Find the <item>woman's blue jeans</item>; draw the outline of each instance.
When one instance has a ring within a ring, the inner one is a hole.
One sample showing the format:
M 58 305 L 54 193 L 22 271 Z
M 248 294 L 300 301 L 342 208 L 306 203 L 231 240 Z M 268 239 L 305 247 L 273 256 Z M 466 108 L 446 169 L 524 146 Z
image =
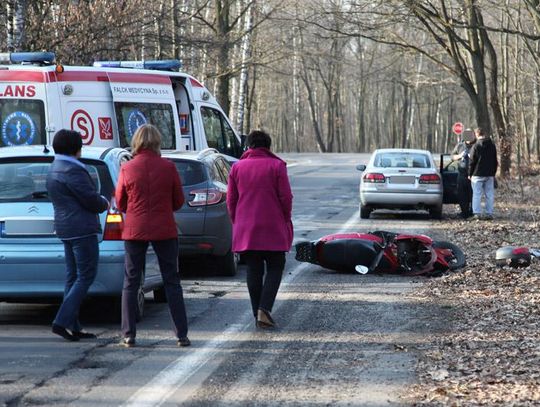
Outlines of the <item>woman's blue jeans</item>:
M 99 249 L 97 235 L 93 235 L 85 237 L 69 240 L 63 240 L 65 256 L 66 270 L 66 281 L 63 301 L 53 323 L 60 326 L 73 331 L 80 331 L 81 327 L 78 318 L 80 306 L 96 276 L 99 257 Z

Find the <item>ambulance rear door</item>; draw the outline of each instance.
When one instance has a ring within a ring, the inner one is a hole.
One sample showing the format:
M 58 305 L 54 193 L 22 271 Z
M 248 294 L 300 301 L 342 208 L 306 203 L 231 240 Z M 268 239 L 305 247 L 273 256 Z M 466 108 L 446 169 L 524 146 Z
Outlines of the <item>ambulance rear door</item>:
M 13 70 L 6 69 L 0 71 L 0 147 L 23 145 L 38 145 L 47 143 L 46 102 L 46 88 L 45 84 L 47 73 L 40 71 Z
M 118 129 L 120 147 L 130 147 L 131 140 L 138 127 L 146 123 L 152 124 L 158 128 L 162 135 L 162 150 L 173 150 L 182 149 L 181 137 L 175 96 L 170 78 L 164 75 L 136 72 L 108 72 L 109 81 L 113 99 L 116 125 Z

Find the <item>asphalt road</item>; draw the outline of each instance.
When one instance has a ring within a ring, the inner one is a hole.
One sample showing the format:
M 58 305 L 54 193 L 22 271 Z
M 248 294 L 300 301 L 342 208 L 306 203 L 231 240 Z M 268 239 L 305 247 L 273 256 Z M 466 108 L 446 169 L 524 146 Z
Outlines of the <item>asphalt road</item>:
M 0 405 L 13 406 L 31 405 L 130 406 L 273 406 L 332 405 L 375 406 L 404 404 L 399 397 L 415 380 L 414 367 L 418 349 L 436 326 L 434 316 L 439 312 L 411 295 L 415 284 L 422 284 L 422 279 L 338 273 L 295 261 L 290 252 L 282 285 L 273 314 L 280 328 L 272 332 L 257 330 L 252 320 L 243 266 L 235 278 L 218 277 L 198 266 L 182 277 L 190 326 L 191 348 L 177 348 L 166 307 L 148 298 L 145 318 L 138 326 L 137 348 L 127 349 L 118 346 L 119 326 L 99 307 L 89 305 L 84 308 L 82 318 L 86 329 L 99 334 L 98 339 L 69 343 L 50 333 L 50 324 L 57 308 L 52 305 L 26 305 L 0 304 Z M 418 212 L 408 214 L 374 213 L 368 222 L 358 217 L 358 174 L 354 165 L 367 161 L 368 155 L 342 154 L 287 154 L 294 197 L 295 240 L 309 240 L 340 231 L 363 231 L 379 229 L 437 234 L 436 223 L 431 222 L 426 213 Z

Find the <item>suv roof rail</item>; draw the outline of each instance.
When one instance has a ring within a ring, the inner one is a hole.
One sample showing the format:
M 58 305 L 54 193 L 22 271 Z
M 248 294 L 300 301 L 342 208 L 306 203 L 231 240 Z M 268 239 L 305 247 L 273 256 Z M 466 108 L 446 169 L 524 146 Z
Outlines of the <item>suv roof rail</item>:
M 217 149 L 213 148 L 208 148 L 201 150 L 197 156 L 198 159 L 200 159 L 211 154 L 218 154 L 219 152 Z
M 179 71 L 182 66 L 181 60 L 172 59 L 170 60 L 165 60 L 129 61 L 95 61 L 93 64 L 94 67 L 124 68 L 157 70 L 166 71 L 171 71 L 175 72 Z
M 0 63 L 23 64 L 50 65 L 52 65 L 55 60 L 55 52 L 6 52 L 4 53 L 0 53 Z

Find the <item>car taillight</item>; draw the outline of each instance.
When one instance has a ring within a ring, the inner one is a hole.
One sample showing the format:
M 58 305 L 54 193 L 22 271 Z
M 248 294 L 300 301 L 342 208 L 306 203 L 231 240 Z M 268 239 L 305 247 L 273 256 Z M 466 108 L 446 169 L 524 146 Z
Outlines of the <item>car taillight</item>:
M 188 203 L 189 206 L 199 206 L 212 205 L 217 204 L 223 201 L 224 197 L 224 193 L 216 189 L 210 188 L 208 189 L 193 190 L 189 192 L 193 197 L 193 199 L 189 200 Z
M 375 183 L 385 183 L 385 177 L 383 174 L 379 173 L 366 173 L 363 178 L 364 182 Z
M 419 184 L 440 184 L 441 180 L 438 174 L 424 174 L 419 177 Z
M 106 217 L 105 228 L 103 236 L 103 240 L 122 240 L 122 233 L 124 224 L 123 217 L 122 213 L 109 211 Z

